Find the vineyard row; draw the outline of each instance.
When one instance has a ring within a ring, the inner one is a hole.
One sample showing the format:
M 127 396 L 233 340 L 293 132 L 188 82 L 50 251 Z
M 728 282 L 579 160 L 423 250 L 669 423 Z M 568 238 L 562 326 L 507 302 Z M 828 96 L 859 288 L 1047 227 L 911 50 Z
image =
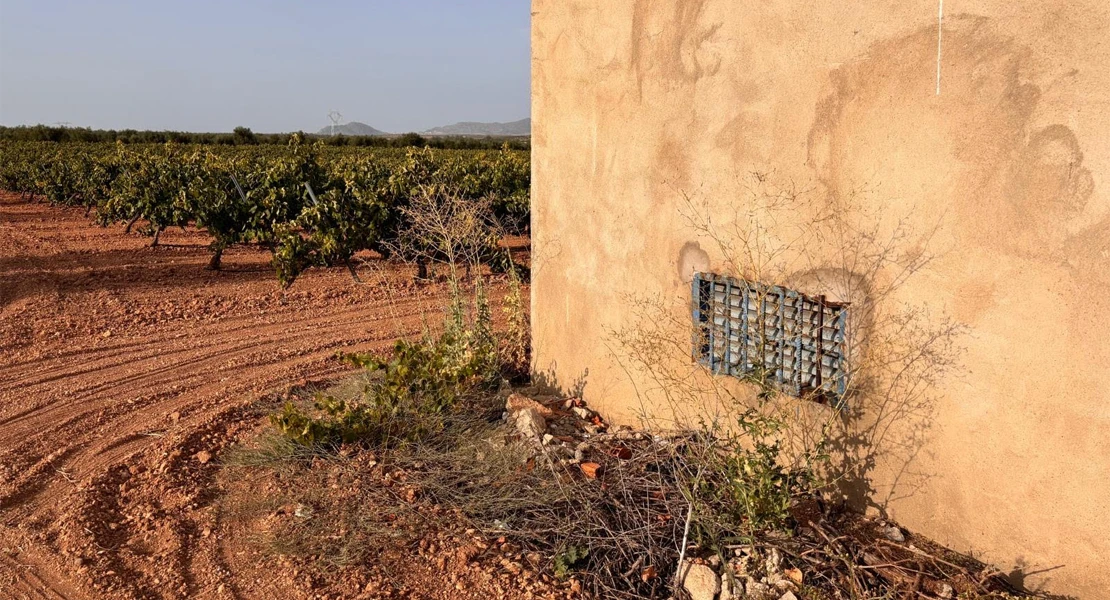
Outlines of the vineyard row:
M 55 205 L 83 207 L 101 225 L 125 224 L 128 233 L 134 228 L 153 239 L 153 246 L 166 228 L 192 226 L 206 230 L 212 239 L 210 268 L 218 269 L 223 251 L 237 244 L 257 244 L 269 249 L 279 282 L 288 287 L 304 269 L 314 266 L 351 265 L 352 256 L 363 250 L 374 250 L 385 256 L 402 249 L 398 242 L 412 226 L 407 208 L 417 195 L 489 202 L 492 217 L 506 232 L 521 233 L 529 221 L 530 154 L 504 147 L 499 151 L 339 148 L 307 143 L 297 137 L 287 146 L 206 147 L 202 146 L 0 142 L 0 188 L 30 196 L 39 196 Z M 495 269 L 509 268 L 511 263 L 492 237 L 484 254 Z

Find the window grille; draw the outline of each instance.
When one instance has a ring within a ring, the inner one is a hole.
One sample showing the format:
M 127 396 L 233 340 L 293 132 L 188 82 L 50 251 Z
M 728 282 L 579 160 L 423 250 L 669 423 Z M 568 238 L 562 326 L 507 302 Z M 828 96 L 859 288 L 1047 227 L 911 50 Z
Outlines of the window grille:
M 764 378 L 781 391 L 798 397 L 815 396 L 840 407 L 848 384 L 846 357 L 847 303 L 828 302 L 824 296 L 811 297 L 789 289 L 700 272 L 693 280 L 693 318 L 695 326 L 694 357 L 714 373 L 742 377 L 754 375 L 762 368 Z

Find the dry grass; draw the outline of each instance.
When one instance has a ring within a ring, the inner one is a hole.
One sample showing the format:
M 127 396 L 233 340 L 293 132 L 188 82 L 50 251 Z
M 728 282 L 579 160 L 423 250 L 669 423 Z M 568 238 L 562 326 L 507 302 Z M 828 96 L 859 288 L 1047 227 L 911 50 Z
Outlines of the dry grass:
M 773 579 L 794 568 L 805 575 L 804 584 L 795 587 L 800 598 L 897 598 L 912 590 L 915 598 L 943 598 L 946 586 L 968 598 L 1004 598 L 1005 583 L 985 566 L 914 537 L 901 544 L 884 539 L 873 522 L 829 511 L 814 497 L 795 496 L 780 527 L 748 528 L 723 506 L 689 496 L 699 485 L 731 476 L 718 470 L 728 446 L 700 432 L 653 434 L 620 431 L 592 436 L 586 459 L 601 464 L 601 476 L 592 480 L 558 448 L 520 439 L 500 417 L 504 394 L 452 414 L 444 431 L 417 445 L 404 445 L 385 453 L 346 447 L 328 453 L 267 435 L 229 455 L 227 465 L 245 474 L 271 473 L 282 481 L 282 490 L 224 512 L 233 517 L 267 524 L 253 541 L 269 554 L 302 558 L 327 569 L 364 565 L 385 551 L 417 552 L 422 540 L 445 534 L 459 540 L 475 537 L 506 542 L 513 548 L 510 558 L 552 574 L 565 569 L 594 598 L 669 598 L 675 593 L 675 573 L 683 556 L 744 564 L 747 576 Z M 696 509 L 698 521 L 733 527 L 731 538 L 719 529 L 712 540 L 699 536 L 689 522 Z M 782 557 L 776 573 L 764 566 L 771 555 Z M 358 388 L 345 382 L 328 393 Z

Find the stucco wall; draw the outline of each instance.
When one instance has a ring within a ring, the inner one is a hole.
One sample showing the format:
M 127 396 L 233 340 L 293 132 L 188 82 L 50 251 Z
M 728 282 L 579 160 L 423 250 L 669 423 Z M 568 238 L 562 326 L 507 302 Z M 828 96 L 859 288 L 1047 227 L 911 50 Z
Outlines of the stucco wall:
M 688 273 L 697 268 L 737 275 L 749 267 L 730 259 L 727 236 L 754 224 L 742 218 L 752 199 L 788 190 L 798 205 L 763 227 L 782 242 L 790 231 L 809 231 L 809 237 L 774 259 L 775 277 L 811 292 L 833 293 L 849 279 L 859 291 L 884 290 L 872 325 L 893 344 L 902 315 L 913 315 L 916 334 L 945 331 L 933 378 L 926 369 L 896 391 L 918 403 L 895 418 L 858 414 L 860 424 L 887 418 L 891 426 L 865 440 L 883 448 L 860 476 L 868 500 L 857 500 L 955 548 L 974 551 L 1032 585 L 1085 598 L 1110 598 L 1110 346 L 1110 56 L 1110 4 L 1102 0 L 968 0 L 947 2 L 937 95 L 937 0 L 850 2 L 698 0 L 534 0 L 533 5 L 533 306 L 535 367 L 566 388 L 585 382 L 586 399 L 618 421 L 634 421 L 639 412 L 661 410 L 647 380 L 623 362 L 620 333 L 642 316 L 629 293 L 656 300 L 677 322 L 688 318 Z M 850 252 L 876 268 L 851 268 L 843 250 L 855 236 L 867 238 Z M 683 361 L 683 331 L 677 331 L 675 349 L 662 360 Z M 700 232 L 690 213 L 721 216 Z M 882 398 L 858 399 L 861 410 L 881 410 Z M 836 226 L 811 222 L 832 212 Z M 896 393 L 876 385 L 871 395 Z

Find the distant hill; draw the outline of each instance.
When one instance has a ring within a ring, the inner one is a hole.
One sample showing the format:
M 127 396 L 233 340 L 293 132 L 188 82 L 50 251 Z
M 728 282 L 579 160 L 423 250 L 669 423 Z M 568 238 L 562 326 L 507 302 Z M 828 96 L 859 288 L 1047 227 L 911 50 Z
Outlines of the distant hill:
M 433 128 L 421 133 L 425 135 L 437 135 L 446 136 L 451 135 L 474 136 L 528 136 L 531 132 L 531 119 L 527 118 L 517 121 L 502 123 L 462 122 L 451 125 Z
M 335 134 L 347 136 L 380 136 L 388 134 L 361 122 L 349 122 L 334 128 L 330 126 L 325 127 L 318 132 L 318 135 L 331 135 Z

